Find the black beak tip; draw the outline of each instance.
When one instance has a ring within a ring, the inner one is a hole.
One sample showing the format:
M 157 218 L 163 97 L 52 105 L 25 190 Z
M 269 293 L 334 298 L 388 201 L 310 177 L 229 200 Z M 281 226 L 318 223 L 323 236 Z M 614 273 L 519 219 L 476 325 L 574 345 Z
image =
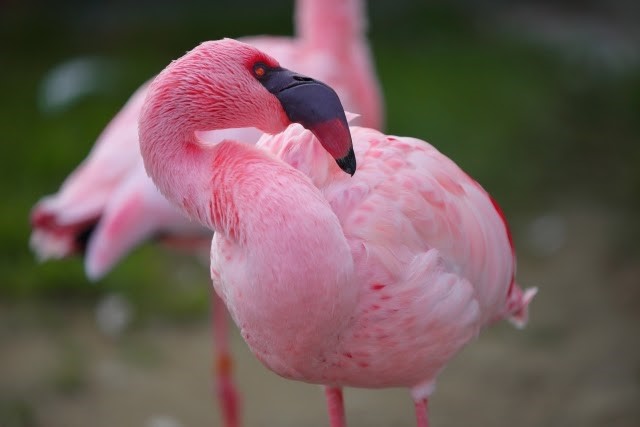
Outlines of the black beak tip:
M 352 176 L 353 176 L 356 170 L 356 159 L 355 154 L 352 147 L 351 147 L 348 154 L 342 158 L 336 159 L 338 166 L 345 172 Z

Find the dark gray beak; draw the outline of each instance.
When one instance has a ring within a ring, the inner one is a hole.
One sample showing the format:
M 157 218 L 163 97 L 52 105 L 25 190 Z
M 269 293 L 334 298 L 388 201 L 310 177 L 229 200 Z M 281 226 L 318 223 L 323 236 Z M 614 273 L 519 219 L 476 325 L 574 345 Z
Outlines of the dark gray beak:
M 347 120 L 339 98 L 333 89 L 326 84 L 283 68 L 269 68 L 259 80 L 266 89 L 277 97 L 290 121 L 301 125 L 312 132 L 318 139 L 322 145 L 334 158 L 341 169 L 352 176 L 356 170 L 356 161 Z

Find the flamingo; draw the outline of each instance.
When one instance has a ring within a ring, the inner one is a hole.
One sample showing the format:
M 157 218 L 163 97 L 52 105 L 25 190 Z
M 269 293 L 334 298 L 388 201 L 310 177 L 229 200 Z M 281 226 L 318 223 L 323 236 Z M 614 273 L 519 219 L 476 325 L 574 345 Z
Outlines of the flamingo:
M 184 248 L 206 258 L 211 239 L 211 231 L 191 221 L 164 199 L 147 176 L 139 153 L 137 122 L 149 86 L 146 82 L 131 97 L 102 133 L 86 159 L 65 181 L 56 195 L 45 197 L 36 204 L 31 215 L 33 231 L 29 242 L 39 259 L 61 258 L 84 252 L 85 270 L 89 279 L 98 280 L 111 270 L 130 250 L 150 239 L 160 240 L 174 247 Z M 360 123 L 378 128 L 383 125 L 382 99 L 365 34 L 366 28 L 363 0 L 297 0 L 295 22 L 297 36 L 293 38 L 266 36 L 244 38 L 246 42 L 254 45 L 278 58 L 281 62 L 332 84 L 346 106 L 361 114 Z M 239 423 L 237 392 L 231 377 L 231 358 L 229 354 L 226 308 L 212 291 L 212 318 L 216 355 L 215 368 L 225 425 L 234 426 Z M 261 134 L 256 128 L 211 131 L 202 137 L 209 141 L 218 142 L 226 138 L 255 143 Z
M 506 317 L 522 327 L 527 321 L 529 304 L 537 290 L 522 291 L 515 281 L 515 254 L 507 224 L 497 204 L 481 186 L 431 145 L 416 138 L 388 136 L 369 128 L 349 127 L 339 99 L 329 86 L 281 67 L 273 58 L 251 46 L 228 38 L 201 44 L 165 68 L 151 84 L 140 118 L 139 139 L 146 170 L 164 196 L 190 217 L 215 231 L 210 252 L 212 285 L 225 304 L 252 352 L 266 367 L 285 378 L 324 385 L 331 427 L 345 427 L 342 387 L 380 388 L 407 387 L 414 402 L 417 426 L 428 426 L 427 400 L 434 390 L 436 378 L 449 360 L 488 325 Z M 209 145 L 198 136 L 204 130 L 254 126 L 266 133 L 255 147 L 229 139 Z

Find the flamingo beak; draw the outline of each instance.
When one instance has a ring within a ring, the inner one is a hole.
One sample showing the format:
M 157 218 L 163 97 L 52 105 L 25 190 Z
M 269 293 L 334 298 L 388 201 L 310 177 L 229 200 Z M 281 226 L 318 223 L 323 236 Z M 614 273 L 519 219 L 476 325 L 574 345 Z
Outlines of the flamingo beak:
M 356 170 L 356 161 L 348 124 L 343 107 L 336 92 L 326 84 L 283 68 L 272 68 L 260 81 L 264 87 L 277 97 L 290 121 L 294 123 L 298 123 L 313 133 L 323 146 L 334 158 L 341 169 L 352 176 Z

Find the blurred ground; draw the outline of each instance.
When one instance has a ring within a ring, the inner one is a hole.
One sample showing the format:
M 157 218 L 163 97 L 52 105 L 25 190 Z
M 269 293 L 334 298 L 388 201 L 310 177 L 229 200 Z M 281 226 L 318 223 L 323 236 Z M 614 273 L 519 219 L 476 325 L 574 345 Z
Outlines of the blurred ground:
M 630 285 L 630 277 L 637 277 L 638 265 L 619 265 L 609 262 L 613 213 L 601 210 L 585 214 L 585 206 L 570 206 L 555 212 L 567 225 L 567 243 L 551 257 L 538 257 L 525 250 L 521 259 L 519 276 L 524 283 L 541 287 L 532 312 L 532 323 L 521 332 L 504 323 L 487 331 L 445 370 L 431 404 L 433 425 L 443 427 L 461 425 L 524 426 L 636 426 L 640 416 L 640 346 L 637 340 L 638 306 L 629 306 L 630 295 L 620 295 L 615 291 Z M 1 396 L 9 397 L 2 408 L 20 419 L 37 418 L 40 424 L 23 422 L 2 425 L 92 426 L 135 425 L 152 427 L 218 425 L 217 408 L 212 404 L 211 355 L 209 328 L 205 321 L 179 325 L 156 321 L 114 340 L 98 329 L 90 306 L 65 305 L 56 307 L 22 306 L 3 310 L 0 319 L 0 360 Z M 323 396 L 319 387 L 282 380 L 262 367 L 248 351 L 237 333 L 233 335 L 233 346 L 247 426 L 323 426 L 327 424 Z M 349 389 L 345 395 L 349 421 L 352 426 L 411 426 L 414 422 L 411 402 L 405 390 L 366 391 Z
M 624 1 L 554 2 L 421 2 L 379 0 L 370 2 L 371 38 L 388 108 L 387 132 L 424 137 L 458 162 L 500 200 L 512 224 L 519 257 L 519 281 L 525 286 L 540 286 L 528 328 L 521 332 L 502 324 L 486 332 L 445 370 L 431 404 L 433 425 L 552 426 L 640 426 L 640 343 L 637 338 L 640 307 L 640 202 L 640 40 L 637 3 Z M 209 281 L 205 270 L 192 260 L 154 247 L 140 248 L 101 283 L 88 285 L 79 259 L 37 265 L 28 250 L 28 210 L 40 196 L 55 191 L 64 177 L 85 155 L 103 126 L 138 85 L 200 40 L 249 34 L 291 34 L 291 2 L 195 2 L 188 7 L 172 3 L 82 2 L 69 0 L 52 4 L 37 1 L 0 3 L 0 56 L 3 67 L 0 131 L 0 187 L 3 195 L 0 216 L 0 427 L 127 425 L 157 427 L 217 425 L 218 411 L 212 402 L 210 370 L 211 348 L 207 318 Z M 235 334 L 234 346 L 247 426 L 327 426 L 323 397 L 318 387 L 281 380 L 260 366 Z M 347 391 L 345 400 L 352 426 L 413 426 L 412 406 L 405 391 Z M 64 103 L 42 89 L 47 78 L 69 65 L 87 64 L 83 91 Z M 109 333 L 96 319 L 96 311 L 115 295 L 126 305 L 122 332 Z

